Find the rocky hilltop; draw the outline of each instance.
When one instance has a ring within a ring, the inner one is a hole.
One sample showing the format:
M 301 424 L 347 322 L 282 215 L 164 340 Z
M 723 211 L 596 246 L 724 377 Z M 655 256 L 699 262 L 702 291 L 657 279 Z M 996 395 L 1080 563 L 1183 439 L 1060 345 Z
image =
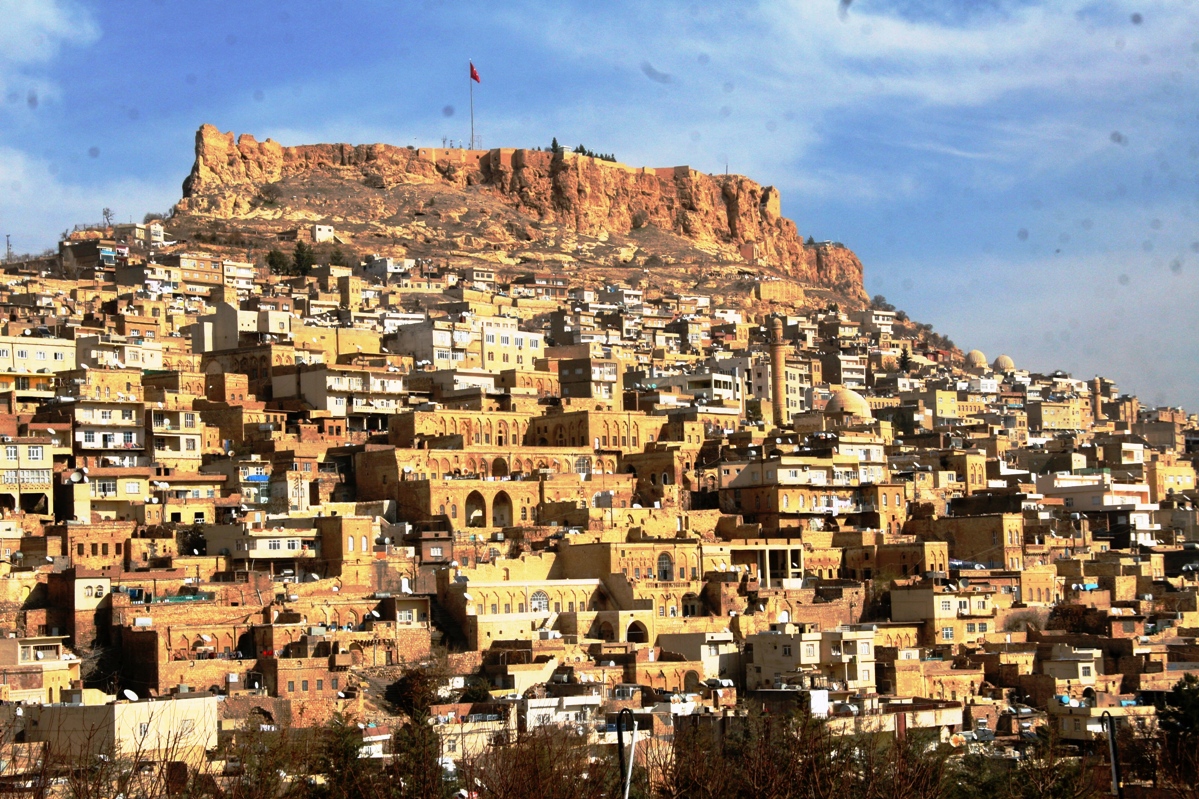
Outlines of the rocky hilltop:
M 268 224 L 327 221 L 350 235 L 439 244 L 461 252 L 487 252 L 501 259 L 543 260 L 551 249 L 555 260 L 603 258 L 606 245 L 609 257 L 630 262 L 639 253 L 678 262 L 711 260 L 752 263 L 775 270 L 805 284 L 831 289 L 849 298 L 864 299 L 862 264 L 849 249 L 830 243 L 806 245 L 794 222 L 781 215 L 779 190 L 738 175 L 708 175 L 686 167 L 638 168 L 568 152 L 515 149 L 472 150 L 370 145 L 320 144 L 285 147 L 269 139 L 260 142 L 247 133 L 238 137 L 204 124 L 196 135 L 196 158 L 175 213 L 187 217 Z

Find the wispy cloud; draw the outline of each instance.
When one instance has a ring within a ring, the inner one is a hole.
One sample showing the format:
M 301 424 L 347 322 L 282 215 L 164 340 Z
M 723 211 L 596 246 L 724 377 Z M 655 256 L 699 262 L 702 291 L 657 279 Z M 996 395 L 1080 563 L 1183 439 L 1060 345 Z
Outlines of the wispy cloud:
M 98 39 L 99 31 L 89 13 L 69 0 L 0 0 L 0 83 L 0 90 L 8 101 L 7 106 L 36 110 L 40 103 L 57 95 L 57 85 L 37 73 L 35 68 L 47 64 L 67 45 L 87 45 Z

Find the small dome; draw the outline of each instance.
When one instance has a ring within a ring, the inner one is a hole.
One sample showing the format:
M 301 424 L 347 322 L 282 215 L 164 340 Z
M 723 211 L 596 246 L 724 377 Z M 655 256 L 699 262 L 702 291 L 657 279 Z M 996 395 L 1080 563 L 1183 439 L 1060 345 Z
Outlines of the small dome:
M 968 367 L 977 368 L 985 368 L 987 365 L 987 360 L 985 354 L 978 350 L 971 350 L 966 356 L 966 363 Z
M 996 358 L 993 364 L 993 369 L 997 372 L 1010 372 L 1015 371 L 1015 365 L 1013 360 L 1007 354 L 1002 354 Z
M 838 413 L 867 418 L 873 418 L 871 409 L 867 401 L 859 394 L 849 389 L 840 389 L 833 392 L 823 411 L 827 414 Z

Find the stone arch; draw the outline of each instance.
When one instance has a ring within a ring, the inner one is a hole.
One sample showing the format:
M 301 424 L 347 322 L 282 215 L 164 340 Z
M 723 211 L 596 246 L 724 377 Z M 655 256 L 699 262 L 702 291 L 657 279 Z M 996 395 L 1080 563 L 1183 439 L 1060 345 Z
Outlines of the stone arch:
M 610 622 L 604 621 L 599 625 L 599 636 L 602 640 L 612 642 L 616 638 L 613 626 Z
M 626 641 L 630 643 L 648 643 L 649 638 L 647 629 L 641 621 L 635 620 L 629 624 L 626 633 Z
M 465 512 L 466 527 L 482 527 L 486 526 L 487 518 L 487 510 L 485 500 L 483 496 L 478 490 L 474 490 L 466 497 Z
M 531 595 L 530 600 L 529 612 L 538 613 L 547 613 L 549 610 L 549 599 L 548 594 L 544 591 L 538 590 Z
M 513 504 L 511 499 L 506 491 L 500 491 L 494 497 L 492 503 L 492 526 L 499 527 L 508 527 L 512 526 L 514 520 L 513 513 Z
M 684 673 L 683 688 L 686 693 L 698 693 L 701 689 L 701 684 L 699 674 L 693 670 L 689 670 Z
M 505 459 L 501 457 L 497 457 L 492 461 L 491 468 L 491 475 L 498 478 L 506 477 L 510 474 L 508 464 Z
M 669 582 L 674 580 L 674 561 L 670 554 L 666 552 L 661 552 L 657 559 L 657 580 L 664 582 Z

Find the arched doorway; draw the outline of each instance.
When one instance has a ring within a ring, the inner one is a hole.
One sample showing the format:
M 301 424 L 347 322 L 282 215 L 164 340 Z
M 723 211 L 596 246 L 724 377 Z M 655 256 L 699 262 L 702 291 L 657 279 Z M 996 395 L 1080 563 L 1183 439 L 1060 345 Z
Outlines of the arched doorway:
M 508 464 L 504 458 L 500 457 L 495 459 L 492 463 L 492 476 L 498 478 L 506 477 L 510 474 Z
M 644 624 L 639 621 L 632 621 L 628 627 L 626 635 L 627 642 L 632 643 L 648 643 L 648 633 Z
M 669 582 L 674 580 L 674 565 L 671 557 L 668 553 L 662 552 L 657 559 L 657 580 L 664 582 Z
M 476 490 L 471 492 L 466 498 L 465 513 L 466 525 L 469 527 L 485 527 L 487 521 L 485 500 L 480 492 Z
M 605 621 L 600 624 L 599 631 L 599 636 L 602 640 L 610 642 L 614 641 L 616 637 L 614 629 L 611 623 Z
M 688 670 L 684 676 L 684 691 L 688 693 L 699 693 L 701 686 L 699 675 L 695 670 Z
M 508 527 L 512 525 L 513 521 L 513 507 L 512 502 L 507 492 L 501 491 L 494 496 L 492 510 L 492 526 L 499 527 Z

